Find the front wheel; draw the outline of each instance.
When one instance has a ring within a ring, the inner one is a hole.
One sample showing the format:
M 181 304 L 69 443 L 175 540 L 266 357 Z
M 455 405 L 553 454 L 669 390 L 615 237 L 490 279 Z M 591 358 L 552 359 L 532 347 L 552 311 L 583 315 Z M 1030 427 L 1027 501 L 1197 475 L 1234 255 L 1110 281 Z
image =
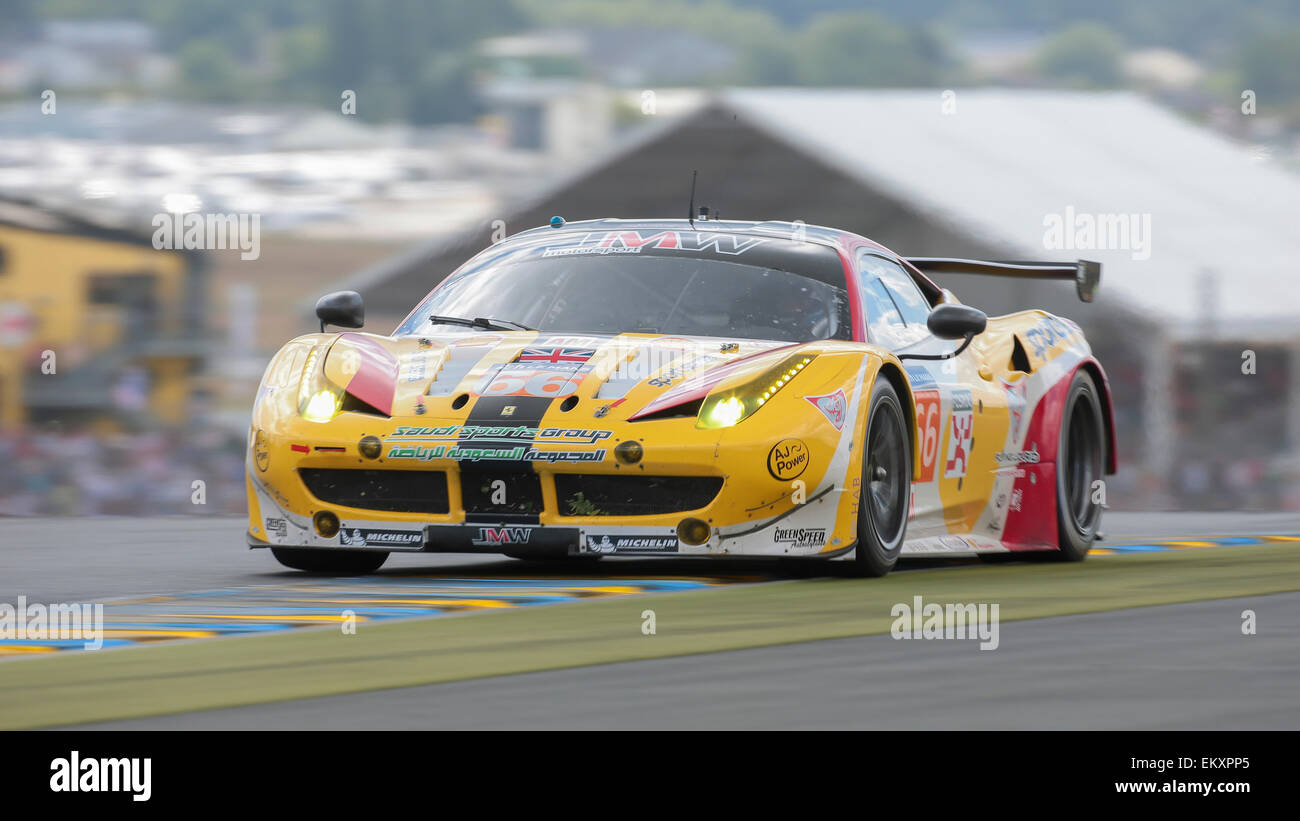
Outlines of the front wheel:
M 348 550 L 272 547 L 271 552 L 281 564 L 292 569 L 314 572 L 353 575 L 370 573 L 379 569 L 389 556 L 388 552 Z
M 896 565 L 904 540 L 910 501 L 911 458 L 910 437 L 899 397 L 889 380 L 880 375 L 874 384 L 868 416 L 863 457 L 863 476 L 857 523 L 858 539 L 853 561 L 856 574 L 877 577 L 885 575 Z

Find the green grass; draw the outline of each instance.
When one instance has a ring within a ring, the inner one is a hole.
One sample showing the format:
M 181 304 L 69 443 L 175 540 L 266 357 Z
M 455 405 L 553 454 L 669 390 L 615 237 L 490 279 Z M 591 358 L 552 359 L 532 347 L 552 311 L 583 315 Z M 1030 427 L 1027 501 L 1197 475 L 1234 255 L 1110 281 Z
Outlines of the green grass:
M 997 602 L 1004 621 L 1200 600 L 1300 590 L 1300 543 L 1247 547 L 1191 549 L 1118 557 L 1098 557 L 1081 564 L 986 565 L 894 574 L 882 579 L 825 579 L 730 587 L 680 593 L 587 600 L 579 603 L 361 626 L 355 636 L 332 630 L 302 630 L 258 636 L 171 643 L 92 653 L 73 653 L 0 662 L 0 729 L 40 727 L 186 711 L 586 665 L 889 632 L 891 605 L 918 595 L 935 602 Z M 642 610 L 656 611 L 657 635 L 642 635 Z

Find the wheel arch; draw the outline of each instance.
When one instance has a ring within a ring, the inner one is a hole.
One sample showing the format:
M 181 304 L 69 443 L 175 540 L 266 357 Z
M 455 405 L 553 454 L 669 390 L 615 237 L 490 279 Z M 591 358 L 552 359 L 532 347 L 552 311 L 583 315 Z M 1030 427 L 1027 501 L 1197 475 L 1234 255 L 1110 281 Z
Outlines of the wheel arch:
M 1112 476 L 1117 470 L 1116 437 L 1112 396 L 1108 381 L 1103 368 L 1095 358 L 1087 358 L 1077 367 L 1090 375 L 1098 389 L 1103 410 L 1103 418 L 1107 451 L 1105 473 Z
M 896 358 L 884 358 L 876 374 L 886 377 L 899 396 L 905 415 L 908 435 L 909 459 L 912 466 L 912 482 L 919 478 L 921 468 L 916 443 L 916 420 L 915 401 L 908 381 L 900 363 Z

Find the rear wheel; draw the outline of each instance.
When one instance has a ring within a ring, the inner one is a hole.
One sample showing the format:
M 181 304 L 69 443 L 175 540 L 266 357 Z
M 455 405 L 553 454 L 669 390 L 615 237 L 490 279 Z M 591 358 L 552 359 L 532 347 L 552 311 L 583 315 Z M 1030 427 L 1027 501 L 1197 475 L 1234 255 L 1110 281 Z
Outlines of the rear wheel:
M 389 554 L 381 551 L 368 551 L 272 547 L 271 551 L 276 559 L 284 566 L 294 569 L 312 572 L 346 574 L 363 574 L 373 572 L 383 565 Z
M 863 458 L 864 467 L 857 525 L 858 537 L 853 566 L 858 575 L 882 577 L 896 565 L 904 540 L 910 500 L 911 454 L 909 433 L 899 397 L 889 380 L 881 376 L 874 383 L 867 422 Z
M 1096 483 L 1103 479 L 1106 450 L 1103 415 L 1098 391 L 1090 374 L 1080 368 L 1073 378 L 1067 397 L 1059 434 L 1056 468 L 1058 530 L 1060 551 L 1043 555 L 1066 561 L 1081 561 L 1086 557 L 1098 533 L 1102 508 L 1096 501 Z

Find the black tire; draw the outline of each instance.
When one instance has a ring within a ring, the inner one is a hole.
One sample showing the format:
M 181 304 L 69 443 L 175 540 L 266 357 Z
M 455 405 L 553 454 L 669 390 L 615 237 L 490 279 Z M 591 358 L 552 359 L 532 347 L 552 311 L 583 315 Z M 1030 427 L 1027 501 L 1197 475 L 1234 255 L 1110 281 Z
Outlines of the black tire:
M 1103 480 L 1107 448 L 1103 413 L 1098 390 L 1090 374 L 1080 368 L 1073 378 L 1066 399 L 1059 435 L 1056 465 L 1057 518 L 1060 550 L 1041 554 L 1059 561 L 1083 561 L 1090 550 L 1100 527 L 1102 507 L 1094 502 L 1094 482 Z
M 389 552 L 373 551 L 272 547 L 271 552 L 281 564 L 292 569 L 311 572 L 350 575 L 366 574 L 378 570 L 388 558 Z
M 877 577 L 885 575 L 896 565 L 904 541 L 909 512 L 912 457 L 907 419 L 897 393 L 887 378 L 879 376 L 873 386 L 866 427 L 863 438 L 863 474 L 857 526 L 858 538 L 853 561 L 854 575 Z

